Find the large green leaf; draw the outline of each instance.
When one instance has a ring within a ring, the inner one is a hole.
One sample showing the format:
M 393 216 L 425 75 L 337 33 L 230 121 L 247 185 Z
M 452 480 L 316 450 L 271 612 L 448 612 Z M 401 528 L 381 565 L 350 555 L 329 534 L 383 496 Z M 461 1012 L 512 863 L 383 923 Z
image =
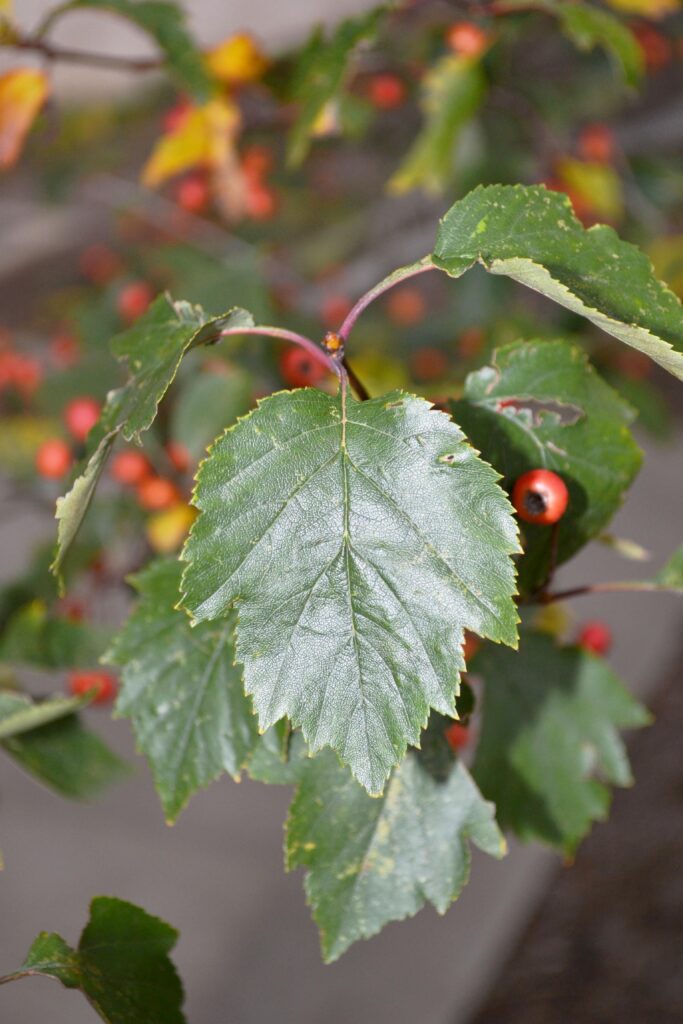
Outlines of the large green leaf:
M 103 660 L 122 666 L 121 689 L 117 704 L 117 713 L 131 718 L 140 750 L 149 758 L 155 782 L 167 819 L 174 821 L 193 793 L 227 771 L 237 779 L 258 738 L 256 719 L 243 689 L 240 670 L 234 665 L 233 640 L 234 616 L 192 629 L 188 616 L 177 608 L 181 567 L 177 561 L 156 561 L 131 581 L 140 594 L 140 602 Z
M 78 948 L 73 950 L 58 934 L 43 932 L 36 938 L 21 969 L 3 980 L 39 975 L 57 979 L 66 987 L 80 989 L 101 1018 L 109 1024 L 186 1024 L 182 1010 L 183 996 L 182 985 L 169 955 L 177 941 L 178 933 L 174 928 L 134 905 L 111 897 L 100 896 L 93 899 L 90 908 L 90 918 L 80 937 Z
M 373 800 L 328 751 L 310 762 L 297 791 L 287 819 L 286 857 L 288 869 L 301 865 L 309 869 L 304 887 L 320 931 L 323 954 L 328 963 L 341 955 L 355 941 L 378 933 L 386 923 L 412 916 L 430 901 L 441 915 L 458 896 L 468 880 L 471 856 L 469 842 L 497 858 L 505 854 L 505 842 L 495 822 L 493 806 L 484 800 L 463 763 L 454 761 L 446 778 L 438 781 L 424 769 L 415 753 L 410 752 L 400 767 L 394 771 L 382 797 Z
M 437 62 L 425 76 L 423 102 L 424 124 L 403 161 L 388 183 L 390 190 L 399 193 L 420 187 L 438 193 L 445 188 L 453 177 L 458 138 L 463 127 L 473 116 L 481 104 L 485 93 L 485 79 L 479 62 L 465 57 L 447 56 Z
M 431 707 L 452 714 L 463 659 L 460 647 L 465 629 L 514 645 L 517 619 L 511 553 L 518 550 L 515 525 L 494 471 L 479 459 L 450 419 L 419 398 L 399 391 L 367 402 L 308 389 L 275 394 L 218 439 L 200 468 L 194 500 L 200 511 L 185 548 L 184 603 L 198 621 L 224 616 L 232 605 L 238 604 L 237 657 L 245 665 L 245 685 L 264 729 L 286 716 L 302 730 L 312 752 L 330 744 L 369 791 L 377 794 L 409 743 L 416 743 Z
M 300 112 L 291 130 L 288 145 L 288 158 L 290 165 L 297 166 L 303 162 L 310 147 L 310 141 L 316 122 L 326 105 L 335 98 L 343 87 L 354 52 L 360 43 L 374 36 L 385 7 L 379 7 L 355 18 L 344 20 L 335 28 L 328 40 L 321 28 L 315 30 L 299 57 L 295 70 L 292 97 L 300 106 Z
M 683 310 L 677 297 L 654 277 L 652 265 L 646 255 L 628 243 L 621 241 L 612 229 L 602 224 L 585 230 L 575 216 L 568 198 L 539 186 L 513 186 L 495 185 L 477 188 L 452 206 L 441 222 L 433 255 L 434 264 L 456 278 L 478 262 L 493 274 L 509 276 L 592 321 L 603 330 L 650 357 L 683 380 Z
M 616 729 L 646 725 L 650 719 L 648 713 L 623 687 L 604 661 L 578 648 L 561 648 L 546 634 L 523 631 L 519 651 L 513 654 L 487 646 L 475 657 L 474 671 L 482 676 L 485 684 L 482 723 L 473 774 L 485 797 L 495 802 L 500 827 L 511 829 L 524 840 L 541 840 L 572 853 L 594 821 L 606 818 L 611 797 L 606 782 L 626 787 L 632 780 L 626 752 Z
M 166 0 L 72 0 L 60 8 L 60 12 L 71 9 L 89 8 L 107 12 L 124 17 L 136 24 L 153 38 L 164 54 L 167 66 L 179 85 L 201 101 L 210 98 L 211 80 L 205 67 L 201 53 L 185 25 L 185 17 L 181 7 Z
M 579 548 L 602 531 L 620 505 L 639 468 L 641 455 L 626 426 L 634 418 L 630 409 L 590 366 L 583 350 L 562 341 L 517 342 L 494 351 L 493 364 L 467 376 L 463 398 L 451 404 L 452 415 L 484 457 L 503 475 L 505 487 L 511 488 L 517 478 L 532 468 L 546 468 L 558 473 L 569 487 L 570 503 L 559 527 L 557 553 L 559 563 L 571 557 Z M 525 557 L 520 565 L 521 586 L 530 590 L 542 583 L 547 571 L 553 539 L 551 529 L 523 523 Z
M 114 355 L 125 363 L 129 371 L 129 379 L 123 387 L 109 393 L 100 421 L 89 436 L 86 458 L 77 471 L 74 483 L 66 495 L 57 500 L 58 540 L 52 570 L 59 576 L 65 558 L 78 532 L 89 507 L 104 466 L 115 441 L 120 434 L 127 440 L 140 441 L 140 435 L 150 427 L 156 416 L 158 406 L 174 379 L 185 352 L 195 346 L 215 342 L 224 328 L 254 325 L 251 315 L 243 309 L 234 309 L 219 317 L 207 317 L 201 308 L 185 302 L 173 302 L 168 296 L 160 295 L 134 325 L 116 337 L 111 344 Z

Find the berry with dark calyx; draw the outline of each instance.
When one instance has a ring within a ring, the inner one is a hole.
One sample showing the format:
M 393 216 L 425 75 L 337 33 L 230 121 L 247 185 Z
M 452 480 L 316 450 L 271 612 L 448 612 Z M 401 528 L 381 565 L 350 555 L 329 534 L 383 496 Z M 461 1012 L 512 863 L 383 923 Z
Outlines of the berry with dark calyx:
M 179 493 L 175 484 L 167 478 L 159 476 L 150 476 L 142 481 L 137 488 L 137 496 L 140 506 L 147 511 L 159 511 L 167 508 L 179 501 Z
M 117 297 L 117 310 L 122 320 L 127 324 L 131 324 L 141 316 L 142 316 L 152 302 L 153 294 L 151 287 L 145 281 L 133 281 L 123 287 Z
M 110 472 L 113 479 L 125 486 L 137 486 L 151 474 L 151 466 L 146 456 L 140 451 L 129 449 L 117 453 L 112 460 Z
M 35 464 L 37 472 L 46 479 L 62 479 L 70 469 L 73 459 L 71 449 L 65 441 L 59 438 L 50 438 L 43 442 L 38 449 L 35 458 Z
M 280 370 L 283 378 L 288 385 L 296 388 L 301 387 L 314 386 L 322 381 L 330 370 L 323 354 L 319 357 L 301 347 L 290 347 L 283 352 L 280 359 Z
M 461 21 L 453 24 L 447 29 L 445 37 L 446 43 L 451 50 L 459 56 L 474 58 L 479 57 L 487 48 L 489 41 L 489 36 L 480 26 L 468 21 Z
M 597 620 L 586 622 L 580 629 L 577 639 L 578 645 L 584 649 L 598 655 L 604 655 L 609 651 L 612 645 L 612 635 L 610 630 L 604 622 Z
M 367 95 L 370 102 L 375 108 L 383 110 L 390 110 L 398 108 L 404 103 L 407 93 L 405 83 L 397 75 L 388 73 L 374 75 L 370 80 L 367 87 Z
M 68 679 L 69 692 L 74 696 L 82 696 L 94 690 L 93 704 L 102 704 L 111 703 L 117 695 L 118 685 L 116 678 L 109 672 L 99 670 L 83 671 L 70 671 Z
M 76 441 L 83 442 L 92 428 L 99 420 L 101 409 L 100 403 L 90 396 L 83 396 L 71 400 L 67 405 L 64 411 L 64 420 L 67 428 Z
M 559 521 L 566 511 L 569 495 L 564 481 L 555 472 L 545 469 L 535 469 L 523 474 L 515 483 L 512 492 L 512 503 L 520 518 L 525 522 L 543 525 L 550 525 Z
M 454 721 L 448 725 L 444 731 L 444 736 L 449 746 L 454 753 L 458 753 L 468 744 L 470 737 L 470 728 L 458 721 Z

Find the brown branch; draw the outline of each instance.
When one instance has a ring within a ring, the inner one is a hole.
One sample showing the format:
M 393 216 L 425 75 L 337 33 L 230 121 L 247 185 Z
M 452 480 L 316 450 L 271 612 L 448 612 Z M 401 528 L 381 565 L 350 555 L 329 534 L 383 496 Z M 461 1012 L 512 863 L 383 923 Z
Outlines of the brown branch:
M 39 53 L 48 60 L 82 64 L 108 68 L 112 70 L 140 72 L 145 72 L 159 69 L 165 65 L 165 59 L 157 57 L 145 58 L 133 58 L 71 49 L 55 45 L 41 39 L 29 37 L 18 37 L 2 44 L 6 47 Z

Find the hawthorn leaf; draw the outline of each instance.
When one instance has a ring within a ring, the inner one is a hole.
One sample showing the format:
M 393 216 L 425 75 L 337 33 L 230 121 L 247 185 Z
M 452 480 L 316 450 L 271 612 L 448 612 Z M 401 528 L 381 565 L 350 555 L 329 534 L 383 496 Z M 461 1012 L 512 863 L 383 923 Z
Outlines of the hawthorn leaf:
M 606 819 L 610 802 L 609 784 L 628 787 L 632 781 L 627 755 L 617 729 L 644 726 L 651 720 L 647 710 L 627 692 L 605 661 L 577 647 L 559 647 L 551 637 L 541 632 L 522 631 L 519 651 L 512 655 L 486 644 L 475 657 L 473 669 L 484 681 L 482 724 L 472 773 L 485 797 L 495 803 L 500 827 L 513 830 L 523 841 L 540 840 L 572 854 L 594 821 Z
M 387 923 L 414 915 L 429 901 L 441 915 L 458 896 L 468 881 L 471 858 L 469 842 L 496 858 L 505 855 L 506 843 L 495 821 L 493 805 L 485 801 L 462 762 L 454 760 L 446 779 L 439 781 L 423 768 L 415 752 L 409 753 L 399 768 L 395 769 L 381 799 L 372 799 L 339 763 L 333 753 L 327 752 L 313 759 L 299 784 L 286 824 L 286 868 L 307 867 L 305 890 L 320 932 L 324 960 L 331 963 L 356 941 L 377 934 Z
M 140 750 L 149 758 L 156 787 L 168 821 L 174 821 L 192 795 L 226 772 L 237 778 L 258 740 L 257 722 L 242 686 L 241 673 L 234 663 L 233 634 L 235 615 L 192 629 L 188 616 L 177 608 L 181 569 L 179 562 L 158 560 L 131 580 L 141 598 L 103 660 L 122 667 L 121 686 L 116 708 L 118 714 L 131 719 Z
M 331 745 L 370 793 L 380 793 L 387 776 L 426 723 L 430 707 L 452 715 L 463 661 L 461 649 L 464 629 L 513 645 L 516 641 L 515 582 L 511 554 L 518 550 L 516 527 L 496 473 L 480 459 L 448 417 L 418 397 L 398 391 L 361 403 L 342 390 L 335 396 L 307 389 L 272 395 L 218 439 L 200 467 L 193 501 L 200 510 L 185 547 L 184 603 L 197 622 L 224 616 L 235 603 L 238 607 L 236 650 L 262 731 L 285 716 L 301 729 L 312 752 Z
M 89 920 L 81 935 L 78 948 L 73 950 L 58 934 L 43 932 L 36 938 L 20 970 L 3 980 L 30 975 L 41 975 L 57 979 L 67 988 L 80 989 L 101 1018 L 109 1024 L 185 1024 L 186 1019 L 182 1010 L 184 995 L 182 985 L 169 954 L 177 942 L 178 932 L 165 922 L 130 903 L 110 897 L 99 896 L 91 901 Z
M 86 8 L 98 10 L 121 16 L 133 22 L 154 39 L 164 55 L 167 67 L 179 86 L 200 100 L 208 99 L 211 89 L 211 80 L 202 55 L 186 27 L 184 11 L 177 4 L 160 0 L 73 0 L 60 8 L 60 13 L 65 10 Z
M 57 501 L 56 516 L 58 523 L 57 549 L 51 568 L 60 579 L 64 560 L 84 520 L 105 464 L 118 436 L 141 443 L 141 433 L 149 429 L 155 419 L 158 406 L 174 379 L 185 352 L 193 347 L 218 341 L 221 330 L 230 327 L 253 326 L 253 319 L 247 311 L 236 308 L 219 317 L 208 317 L 200 307 L 184 302 L 173 302 L 167 295 L 160 295 L 134 325 L 112 340 L 112 351 L 116 358 L 126 363 L 130 376 L 126 384 L 108 395 L 100 420 L 88 436 L 85 458 L 78 468 L 71 489 Z
M 69 709 L 66 699 L 61 702 L 64 707 L 60 708 L 57 701 L 46 702 L 26 709 L 22 723 L 19 716 L 0 722 L 0 747 L 25 771 L 61 795 L 71 799 L 82 800 L 94 797 L 107 787 L 125 776 L 130 768 L 93 732 L 85 727 L 73 708 L 87 703 L 87 698 L 79 698 L 79 705 L 73 701 Z M 35 713 L 35 725 L 31 721 L 31 711 Z M 44 724 L 40 724 L 42 712 Z M 47 717 L 51 711 L 53 718 Z
M 505 488 L 511 489 L 516 479 L 530 469 L 547 468 L 559 474 L 569 488 L 570 501 L 557 533 L 557 558 L 560 563 L 567 560 L 588 541 L 601 533 L 621 504 L 640 467 L 641 454 L 627 427 L 634 417 L 631 408 L 595 372 L 582 349 L 561 340 L 517 342 L 494 351 L 492 364 L 467 376 L 463 397 L 451 404 L 452 415 L 484 457 L 502 475 Z M 553 544 L 552 532 L 545 527 L 522 523 L 525 555 L 520 565 L 520 586 L 531 591 L 545 581 Z
M 325 107 L 338 96 L 343 87 L 354 53 L 359 45 L 374 36 L 385 9 L 382 5 L 357 17 L 343 20 L 326 40 L 322 27 L 315 30 L 300 55 L 295 69 L 292 90 L 292 99 L 299 104 L 300 111 L 290 133 L 288 145 L 288 163 L 294 167 L 299 166 L 307 155 L 316 124 Z
M 461 130 L 477 111 L 485 95 L 485 78 L 479 62 L 466 57 L 448 56 L 438 61 L 425 77 L 423 101 L 424 124 L 400 166 L 389 181 L 389 191 L 398 194 L 420 187 L 432 192 L 441 192 L 453 177 L 456 148 Z
M 441 221 L 433 255 L 433 264 L 457 278 L 478 262 L 492 274 L 509 276 L 586 318 L 611 335 L 649 356 L 678 378 L 683 380 L 683 311 L 679 299 L 655 277 L 650 259 L 634 246 L 623 241 L 605 224 L 585 230 L 574 214 L 569 199 L 542 186 L 482 185 L 454 204 Z
M 588 52 L 601 46 L 621 71 L 627 83 L 632 86 L 637 86 L 642 78 L 645 67 L 645 63 L 642 49 L 630 28 L 609 12 L 590 4 L 579 2 L 556 2 L 550 8 L 557 14 L 564 31 L 580 50 Z
M 87 696 L 69 697 L 56 697 L 39 702 L 35 702 L 22 693 L 11 690 L 0 690 L 0 742 L 34 729 L 71 714 L 88 704 L 90 700 Z

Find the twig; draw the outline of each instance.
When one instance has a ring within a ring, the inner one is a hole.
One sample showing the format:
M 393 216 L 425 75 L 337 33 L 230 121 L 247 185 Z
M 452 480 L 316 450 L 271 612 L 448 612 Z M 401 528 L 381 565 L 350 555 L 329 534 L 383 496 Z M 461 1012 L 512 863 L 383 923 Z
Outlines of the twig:
M 392 273 L 363 295 L 355 304 L 345 319 L 338 333 L 342 340 L 346 342 L 360 314 L 377 298 L 396 285 L 417 275 L 438 268 L 431 262 L 431 257 L 427 256 L 417 263 L 399 269 Z
M 303 335 L 287 329 L 267 326 L 243 327 L 228 328 L 220 332 L 220 337 L 248 335 L 264 336 L 289 341 L 305 349 L 315 357 L 326 361 L 330 368 L 338 377 L 342 378 L 343 372 L 339 361 L 319 345 Z
M 132 58 L 72 49 L 54 45 L 44 40 L 33 37 L 20 37 L 2 43 L 2 46 L 22 50 L 37 52 L 49 60 L 57 60 L 65 62 L 83 64 L 108 68 L 112 70 L 143 72 L 157 70 L 164 66 L 165 60 L 159 57 L 143 58 Z

